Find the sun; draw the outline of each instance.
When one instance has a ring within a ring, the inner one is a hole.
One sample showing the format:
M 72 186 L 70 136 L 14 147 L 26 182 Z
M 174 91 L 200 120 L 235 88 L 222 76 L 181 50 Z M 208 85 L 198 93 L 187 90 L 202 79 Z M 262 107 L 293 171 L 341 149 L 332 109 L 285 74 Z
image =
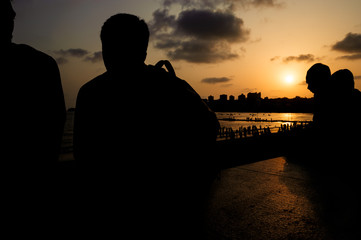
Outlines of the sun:
M 292 75 L 286 75 L 284 79 L 284 81 L 286 84 L 290 84 L 294 83 L 294 76 Z

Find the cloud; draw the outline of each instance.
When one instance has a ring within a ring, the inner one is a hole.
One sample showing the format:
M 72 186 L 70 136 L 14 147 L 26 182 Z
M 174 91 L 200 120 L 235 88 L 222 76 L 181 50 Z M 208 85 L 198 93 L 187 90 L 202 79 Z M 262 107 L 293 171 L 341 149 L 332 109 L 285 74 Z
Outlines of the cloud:
M 239 56 L 238 54 L 231 51 L 229 44 L 223 42 L 209 41 L 190 40 L 188 41 L 184 41 L 178 46 L 174 49 L 168 51 L 167 55 L 173 60 L 183 60 L 194 63 L 215 63 L 238 58 Z
M 306 81 L 302 81 L 297 84 L 301 86 L 308 85 Z
M 62 65 L 67 63 L 69 61 L 65 58 L 63 57 L 59 57 L 55 59 L 58 65 Z
M 60 49 L 62 50 L 52 51 L 60 57 L 57 57 L 56 60 L 59 65 L 61 65 L 69 62 L 68 57 L 72 57 L 83 58 L 83 61 L 88 62 L 95 63 L 100 62 L 103 60 L 102 57 L 102 51 L 91 53 L 87 50 L 79 48 L 71 48 L 66 50 Z
M 191 10 L 186 10 L 180 13 L 176 23 L 177 23 L 177 27 L 175 32 L 177 35 L 194 37 L 199 39 L 220 40 L 225 40 L 228 42 L 239 42 L 247 40 L 248 38 L 249 31 L 243 28 L 243 20 L 228 12 L 222 12 L 218 11 L 214 12 L 210 10 L 199 10 L 193 9 Z
M 69 48 L 71 49 L 63 50 L 63 49 L 56 51 L 54 51 L 55 53 L 64 57 L 67 56 L 76 57 L 80 57 L 80 58 L 85 56 L 86 55 L 90 53 L 87 50 L 79 48 L 73 49 L 75 48 Z
M 356 60 L 361 59 L 361 53 L 357 53 L 359 54 L 346 55 L 335 58 L 337 59 L 341 59 L 352 60 Z
M 257 88 L 243 88 L 242 90 L 241 88 L 241 93 L 244 93 L 257 92 Z
M 236 16 L 233 10 L 229 6 L 238 1 L 202 0 L 193 1 L 187 0 L 163 0 L 163 8 L 154 11 L 152 20 L 148 23 L 151 34 L 151 40 L 156 48 L 164 50 L 169 58 L 173 60 L 182 60 L 195 63 L 213 63 L 239 58 L 239 48 L 232 50 L 233 44 L 246 42 L 249 38 L 250 30 L 245 27 L 242 19 Z M 175 4 L 180 5 L 182 10 L 178 15 L 171 14 L 170 7 Z
M 337 42 L 332 46 L 332 50 L 341 51 L 339 52 L 353 53 L 350 55 L 346 55 L 338 57 L 337 58 L 337 59 L 356 60 L 361 59 L 361 34 L 353 33 L 351 33 L 351 32 L 347 34 L 343 40 Z
M 354 80 L 361 80 L 361 75 L 356 75 L 358 76 L 354 76 Z
M 280 57 L 281 56 L 276 56 L 272 58 L 271 57 L 270 61 L 274 61 L 279 59 Z
M 173 5 L 174 4 L 178 4 L 183 8 L 207 8 L 214 9 L 221 6 L 226 7 L 230 9 L 237 7 L 247 8 L 252 7 L 262 8 L 263 7 L 283 7 L 285 4 L 282 2 L 277 1 L 279 0 L 163 0 L 163 6 L 165 7 L 169 7 Z
M 212 84 L 223 83 L 231 81 L 231 79 L 226 77 L 222 77 L 218 78 L 216 77 L 212 77 L 210 78 L 205 78 L 201 80 L 201 82 L 209 84 Z
M 277 8 L 285 5 L 279 0 L 162 0 L 160 8 L 153 12 L 153 17 L 148 24 L 151 32 L 151 37 L 154 47 L 165 51 L 168 57 L 174 60 L 182 60 L 195 63 L 217 63 L 238 58 L 243 54 L 239 54 L 239 46 L 233 49 L 234 45 L 248 41 L 250 34 L 250 30 L 246 28 L 244 22 L 236 13 L 239 13 L 238 8 Z M 174 9 L 181 9 L 179 14 L 174 14 Z
M 361 53 L 361 34 L 353 33 L 349 32 L 344 39 L 340 41 L 335 43 L 332 47 L 333 50 L 345 52 L 350 53 Z
M 176 23 L 176 16 L 172 15 L 169 15 L 169 10 L 167 9 L 157 9 L 157 10 L 153 12 L 153 18 L 150 23 L 149 26 L 151 32 L 153 33 L 157 33 L 162 31 L 166 31 L 170 28 L 174 27 Z
M 95 52 L 91 55 L 84 58 L 84 61 L 88 61 L 94 63 L 100 62 L 103 61 L 102 52 L 103 51 L 97 51 L 99 52 Z
M 320 58 L 314 58 L 316 57 L 312 54 L 301 54 L 297 56 L 290 56 L 283 58 L 283 62 L 286 63 L 293 62 L 291 61 L 302 62 L 312 62 L 319 59 Z

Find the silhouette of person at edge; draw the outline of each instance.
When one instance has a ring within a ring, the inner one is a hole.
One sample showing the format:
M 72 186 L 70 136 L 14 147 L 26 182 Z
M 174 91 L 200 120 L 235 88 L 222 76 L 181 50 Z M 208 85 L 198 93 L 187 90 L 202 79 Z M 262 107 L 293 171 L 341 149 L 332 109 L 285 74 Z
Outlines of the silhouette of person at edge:
M 316 63 L 307 71 L 306 80 L 307 85 L 308 83 L 308 88 L 314 95 L 314 111 L 313 122 L 316 127 L 321 128 L 326 126 L 323 125 L 327 124 L 329 111 L 330 111 L 331 83 L 331 72 L 329 67 L 321 63 Z
M 60 152 L 60 148 L 65 120 L 65 104 L 59 71 L 55 60 L 49 56 L 25 44 L 18 44 L 12 43 L 12 35 L 14 27 L 15 12 L 12 7 L 11 0 L 6 1 L 1 1 L 1 36 L 2 60 L 1 68 L 2 100 L 2 112 L 6 114 L 2 118 L 3 124 L 2 135 L 2 154 L 7 157 L 1 160 L 1 164 L 10 168 L 6 170 L 14 172 L 28 173 L 35 177 L 40 173 L 48 173 L 56 166 Z
M 322 206 L 321 217 L 325 218 L 325 222 L 331 230 L 330 232 L 335 235 L 335 239 L 352 239 L 359 235 L 358 227 L 360 224 L 360 195 L 358 190 L 360 186 L 359 170 L 356 166 L 360 159 L 358 149 L 360 145 L 360 130 L 358 126 L 360 117 L 360 91 L 354 88 L 354 80 L 352 72 L 347 69 L 338 70 L 331 75 L 328 66 L 317 64 L 308 71 L 307 76 L 316 76 L 319 84 L 317 88 L 309 84 L 309 89 L 315 93 L 315 102 L 318 103 L 315 110 L 317 114 L 321 114 L 310 134 L 304 136 L 305 143 L 301 151 L 297 151 L 295 155 L 302 155 L 301 160 L 305 162 L 311 163 L 310 172 L 319 195 Z
M 357 89 L 355 87 L 354 77 L 351 71 L 347 69 L 342 69 L 332 73 L 331 80 L 334 91 L 334 95 L 337 96 L 333 103 L 335 111 L 340 116 L 342 116 L 342 121 L 338 121 L 342 124 L 340 129 L 338 129 L 335 134 L 338 140 L 340 146 L 342 142 L 342 144 L 349 154 L 349 157 L 354 158 L 357 156 L 354 152 L 360 144 L 360 129 L 358 125 L 361 118 L 361 92 Z
M 347 69 L 342 69 L 337 71 L 332 74 L 331 79 L 332 85 L 334 89 L 334 92 L 338 94 L 338 102 L 335 103 L 338 112 L 344 112 L 344 114 L 348 115 L 348 119 L 355 120 L 359 121 L 360 113 L 360 109 L 356 106 L 360 105 L 361 93 L 358 89 L 355 89 L 354 77 L 351 71 Z
M 311 133 L 306 140 L 308 152 L 310 153 L 307 159 L 315 163 L 319 163 L 321 167 L 329 169 L 340 169 L 340 159 L 348 159 L 348 162 L 353 162 L 350 160 L 358 157 L 355 151 L 360 142 L 359 138 L 360 132 L 357 126 L 360 116 L 360 91 L 354 88 L 354 80 L 352 72 L 346 69 L 339 70 L 332 74 L 328 66 L 320 63 L 317 63 L 308 70 L 306 77 L 306 81 L 308 84 L 308 89 L 314 93 L 314 114 L 313 127 Z
M 156 66 L 145 65 L 149 36 L 149 31 L 145 22 L 134 15 L 124 14 L 116 14 L 106 21 L 101 30 L 102 51 L 106 72 L 82 86 L 78 93 L 74 121 L 74 154 L 79 170 L 83 175 L 82 189 L 90 189 L 86 194 L 91 194 L 96 190 L 98 196 L 102 196 L 100 201 L 112 211 L 120 211 L 124 230 L 130 231 L 135 230 L 137 234 L 156 235 L 158 239 L 181 238 L 192 235 L 201 237 L 202 221 L 202 212 L 209 187 L 216 172 L 212 156 L 219 123 L 215 115 L 201 99 L 199 95 L 183 80 L 176 77 L 169 62 L 161 61 Z M 161 68 L 165 63 L 169 72 Z M 137 230 L 140 226 L 145 231 L 141 233 Z
M 321 63 L 316 63 L 309 68 L 306 75 L 306 82 L 308 85 L 308 89 L 314 94 L 313 105 L 313 123 L 305 128 L 288 150 L 287 157 L 290 161 L 297 161 L 307 165 L 309 164 L 314 167 L 318 168 L 318 167 L 322 168 L 324 164 L 328 159 L 329 154 L 327 150 L 330 146 L 328 140 L 330 139 L 328 133 L 331 126 L 332 128 L 333 108 L 333 88 L 331 82 L 331 72 L 329 67 Z

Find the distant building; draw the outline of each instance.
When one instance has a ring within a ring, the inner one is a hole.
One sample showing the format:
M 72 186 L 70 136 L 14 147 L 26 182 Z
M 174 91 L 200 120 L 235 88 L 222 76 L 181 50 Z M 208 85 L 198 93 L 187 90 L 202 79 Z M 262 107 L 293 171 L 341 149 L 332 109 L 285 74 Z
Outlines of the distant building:
M 220 101 L 227 101 L 228 96 L 226 94 L 222 94 L 221 96 L 220 94 Z
M 261 92 L 257 93 L 257 92 L 253 93 L 248 93 L 247 96 L 247 100 L 253 101 L 260 100 L 261 100 Z
M 213 96 L 209 96 L 205 101 L 210 108 L 214 111 L 219 112 L 284 112 L 313 112 L 313 98 L 306 98 L 296 97 L 292 99 L 284 98 L 277 98 L 271 99 L 266 96 L 263 100 L 261 97 L 261 92 L 255 92 L 253 93 L 248 93 L 246 98 L 245 94 L 242 94 L 237 97 L 237 101 L 235 101 L 235 97 L 230 94 L 229 99 L 227 94 L 221 94 L 219 99 L 215 100 Z
M 242 94 L 238 96 L 238 101 L 245 101 L 246 100 L 246 96 L 243 94 Z

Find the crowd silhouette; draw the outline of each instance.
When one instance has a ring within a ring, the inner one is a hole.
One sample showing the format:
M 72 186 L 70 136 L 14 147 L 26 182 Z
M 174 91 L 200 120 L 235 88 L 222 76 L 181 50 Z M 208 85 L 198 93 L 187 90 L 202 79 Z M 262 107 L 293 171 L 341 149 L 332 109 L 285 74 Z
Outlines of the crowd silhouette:
M 170 62 L 163 60 L 153 66 L 144 64 L 147 55 L 149 32 L 147 24 L 136 16 L 128 14 L 116 14 L 105 21 L 100 34 L 103 58 L 106 72 L 91 80 L 80 88 L 77 98 L 74 123 L 74 154 L 79 178 L 77 185 L 82 203 L 80 211 L 89 228 L 115 224 L 112 216 L 116 215 L 127 234 L 135 234 L 141 237 L 157 236 L 157 239 L 167 239 L 204 238 L 202 227 L 204 210 L 211 185 L 220 169 L 217 164 L 218 157 L 215 146 L 219 123 L 214 112 L 210 110 L 197 93 L 188 83 L 177 76 Z M 57 170 L 66 113 L 63 92 L 58 67 L 53 58 L 27 45 L 12 43 L 15 14 L 10 1 L 1 1 L 1 45 L 5 60 L 2 64 L 3 82 L 2 107 L 5 114 L 3 152 L 7 160 L 3 161 L 4 167 L 23 176 L 46 174 L 50 176 Z M 307 136 L 308 158 L 315 162 L 325 158 L 331 163 L 347 157 L 349 162 L 358 158 L 355 148 L 360 145 L 360 129 L 357 125 L 361 116 L 361 92 L 356 89 L 352 72 L 347 69 L 338 70 L 332 74 L 328 66 L 317 62 L 307 71 L 306 80 L 309 89 L 314 95 L 314 116 L 311 134 Z M 339 123 L 348 127 L 341 130 L 336 130 L 333 118 L 335 113 L 343 117 Z

